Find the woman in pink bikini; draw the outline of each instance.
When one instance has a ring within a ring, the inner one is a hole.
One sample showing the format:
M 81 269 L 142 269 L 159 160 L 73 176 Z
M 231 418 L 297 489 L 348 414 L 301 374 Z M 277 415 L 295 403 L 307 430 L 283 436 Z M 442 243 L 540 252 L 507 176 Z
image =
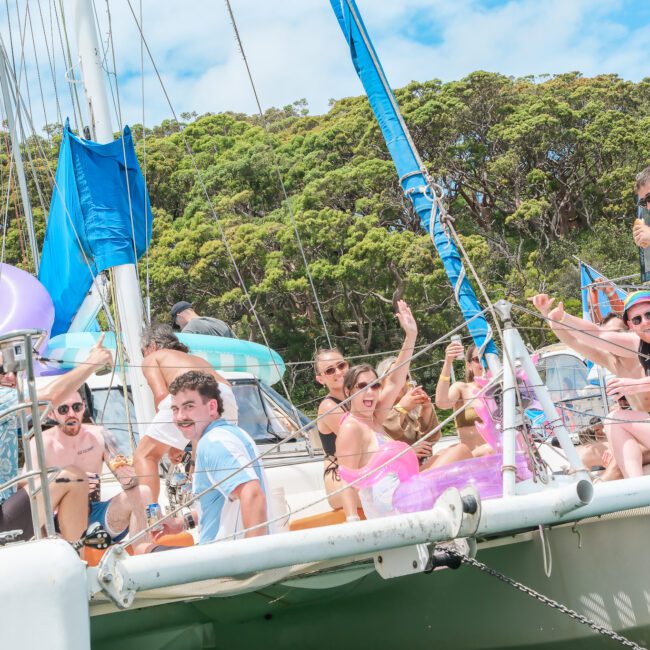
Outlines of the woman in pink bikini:
M 353 396 L 348 405 L 348 412 L 341 420 L 337 437 L 337 456 L 339 465 L 350 470 L 357 470 L 367 465 L 372 458 L 373 453 L 392 440 L 382 426 L 406 381 L 417 335 L 417 325 L 406 303 L 400 303 L 397 316 L 405 333 L 405 341 L 394 364 L 395 370 L 380 383 L 373 383 L 378 376 L 372 366 L 365 364 L 353 367 L 347 372 L 343 385 L 343 390 L 345 397 Z M 399 483 L 396 475 L 389 474 L 370 487 L 359 490 L 362 506 L 367 517 L 375 517 L 393 513 L 392 500 L 392 493 Z

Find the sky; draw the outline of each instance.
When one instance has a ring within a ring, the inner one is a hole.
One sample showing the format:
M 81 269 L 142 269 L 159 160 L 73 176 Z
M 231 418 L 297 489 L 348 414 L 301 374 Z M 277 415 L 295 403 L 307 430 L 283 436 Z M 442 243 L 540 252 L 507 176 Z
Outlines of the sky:
M 392 87 L 400 87 L 412 80 L 454 80 L 480 69 L 516 76 L 554 74 L 577 70 L 588 76 L 609 72 L 634 81 L 650 76 L 650 0 L 356 0 Z M 142 66 L 140 37 L 130 6 L 142 20 L 144 35 L 175 112 L 257 112 L 253 93 L 223 0 L 193 0 L 189 2 L 158 0 L 94 0 L 106 65 L 117 77 L 122 121 L 133 124 L 143 122 L 143 85 L 146 124 L 153 125 L 173 116 L 146 50 Z M 231 0 L 231 5 L 263 109 L 306 98 L 311 114 L 326 113 L 330 100 L 363 93 L 328 0 Z M 56 0 L 9 0 L 0 7 L 0 33 L 6 48 L 18 67 L 21 59 L 21 29 L 24 33 L 24 70 L 20 72 L 21 90 L 37 128 L 73 112 L 54 8 Z M 73 61 L 77 61 L 72 0 L 63 0 Z M 118 129 L 116 109 L 113 127 Z

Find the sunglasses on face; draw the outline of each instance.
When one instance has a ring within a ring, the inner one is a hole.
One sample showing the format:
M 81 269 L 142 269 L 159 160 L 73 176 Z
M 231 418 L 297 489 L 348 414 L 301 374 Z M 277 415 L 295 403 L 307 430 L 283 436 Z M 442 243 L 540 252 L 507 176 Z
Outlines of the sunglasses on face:
M 321 374 L 328 376 L 334 375 L 337 370 L 341 372 L 348 370 L 349 365 L 347 361 L 342 361 L 335 365 L 336 366 L 331 366 L 325 369 Z
M 84 404 L 81 402 L 76 402 L 70 406 L 66 404 L 62 405 L 57 408 L 57 413 L 63 416 L 67 414 L 71 407 L 73 412 L 78 413 L 84 410 Z
M 650 202 L 650 192 L 649 192 L 643 197 L 638 199 L 638 203 L 642 208 L 647 209 Z
M 632 324 L 636 326 L 640 325 L 645 318 L 646 321 L 650 321 L 650 311 L 649 311 L 639 315 L 635 316 L 629 319 Z
M 380 385 L 381 384 L 377 383 L 370 385 L 369 382 L 360 382 L 354 386 L 358 391 L 366 389 L 370 391 L 376 391 L 380 389 Z

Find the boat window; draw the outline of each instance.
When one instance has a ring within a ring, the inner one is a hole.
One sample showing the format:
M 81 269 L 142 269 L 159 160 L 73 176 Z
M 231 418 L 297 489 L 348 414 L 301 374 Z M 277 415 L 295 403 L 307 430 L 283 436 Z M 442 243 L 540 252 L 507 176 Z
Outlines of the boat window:
M 537 368 L 550 393 L 551 397 L 554 401 L 570 400 L 584 395 L 585 389 L 594 392 L 594 387 L 588 383 L 588 371 L 585 363 L 580 359 L 574 356 L 566 354 L 558 354 L 543 358 Z
M 92 390 L 93 398 L 93 406 L 92 413 L 94 421 L 110 430 L 119 442 L 120 446 L 126 449 L 131 449 L 131 442 L 128 427 L 129 420 L 127 417 L 123 393 L 121 387 L 114 387 L 107 389 L 96 389 Z M 130 417 L 133 427 L 136 444 L 139 439 L 139 434 L 136 422 L 135 411 L 130 391 L 128 392 Z
M 278 437 L 275 433 L 258 384 L 255 380 L 236 380 L 232 382 L 232 387 L 238 406 L 238 425 L 250 434 L 257 443 L 267 443 L 277 441 Z
M 308 425 L 310 421 L 307 416 L 291 405 L 291 403 L 280 394 L 272 388 L 261 382 L 260 387 L 266 403 L 267 410 L 271 415 L 270 419 L 273 430 L 276 435 L 284 439 L 293 438 L 300 427 Z M 296 421 L 296 412 L 298 417 L 299 422 Z

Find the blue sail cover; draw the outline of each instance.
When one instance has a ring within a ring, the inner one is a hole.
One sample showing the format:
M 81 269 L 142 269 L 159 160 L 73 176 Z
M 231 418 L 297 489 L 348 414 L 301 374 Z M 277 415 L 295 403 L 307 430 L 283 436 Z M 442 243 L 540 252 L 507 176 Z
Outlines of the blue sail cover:
M 427 180 L 419 163 L 419 158 L 411 144 L 401 121 L 396 101 L 366 30 L 354 0 L 329 0 L 349 46 L 353 63 L 366 92 L 372 109 L 378 122 L 399 176 L 402 189 L 411 200 L 425 230 L 430 233 L 430 222 L 434 205 L 430 197 Z M 455 293 L 459 305 L 475 343 L 480 349 L 491 336 L 489 324 L 482 316 L 472 319 L 481 309 L 473 289 L 467 279 L 456 245 L 441 224 L 439 211 L 436 205 L 433 228 L 433 240 Z M 488 340 L 484 352 L 497 354 L 497 348 L 492 340 Z
M 94 275 L 113 266 L 137 262 L 147 248 L 151 237 L 152 214 L 147 191 L 134 148 L 130 129 L 126 125 L 122 138 L 106 144 L 83 140 L 72 134 L 67 123 L 64 130 L 41 260 L 39 279 L 47 289 L 55 305 L 55 321 L 51 332 L 52 336 L 66 332 L 90 288 Z

